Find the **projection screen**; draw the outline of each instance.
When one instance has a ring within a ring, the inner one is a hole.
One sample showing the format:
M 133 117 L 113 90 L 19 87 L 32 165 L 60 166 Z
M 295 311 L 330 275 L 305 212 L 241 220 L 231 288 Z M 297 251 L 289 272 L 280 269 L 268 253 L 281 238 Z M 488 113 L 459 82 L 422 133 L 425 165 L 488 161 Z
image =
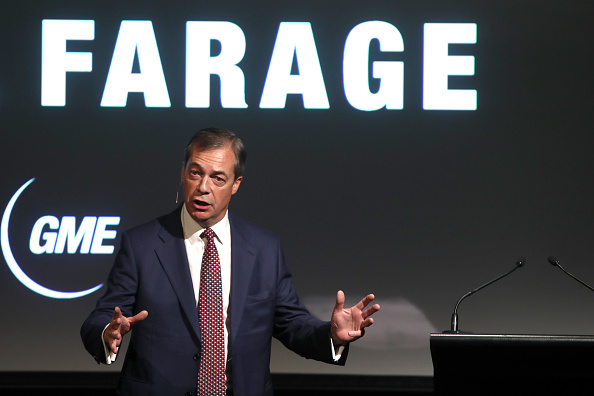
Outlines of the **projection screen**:
M 382 308 L 363 340 L 353 344 L 346 367 L 336 367 L 302 359 L 274 342 L 272 372 L 383 375 L 433 375 L 428 334 L 449 329 L 454 304 L 463 294 L 513 268 L 518 258 L 526 257 L 526 266 L 464 301 L 458 310 L 461 331 L 516 334 L 594 334 L 594 322 L 588 315 L 594 305 L 594 294 L 546 262 L 554 254 L 564 267 L 587 282 L 594 282 L 592 217 L 594 209 L 593 100 L 592 2 L 366 1 L 226 2 L 82 2 L 60 1 L 5 4 L 0 19 L 0 121 L 1 211 L 0 307 L 4 315 L 0 347 L 8 358 L 0 361 L 0 371 L 119 371 L 123 358 L 110 366 L 97 366 L 80 343 L 79 327 L 105 289 L 104 283 L 125 230 L 175 209 L 184 147 L 192 132 L 211 125 L 233 130 L 244 140 L 249 156 L 242 186 L 231 202 L 230 212 L 279 234 L 298 295 L 315 316 L 329 320 L 337 289 L 345 290 L 348 305 L 372 291 Z

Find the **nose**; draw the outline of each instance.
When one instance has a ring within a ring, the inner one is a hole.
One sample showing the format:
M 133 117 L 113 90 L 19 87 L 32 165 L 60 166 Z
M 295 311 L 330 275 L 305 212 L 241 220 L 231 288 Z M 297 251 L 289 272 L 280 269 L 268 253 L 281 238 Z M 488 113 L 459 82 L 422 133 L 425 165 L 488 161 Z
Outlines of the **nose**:
M 198 183 L 197 184 L 196 188 L 199 192 L 204 194 L 209 192 L 210 187 L 209 186 L 209 178 L 207 177 L 202 177 Z

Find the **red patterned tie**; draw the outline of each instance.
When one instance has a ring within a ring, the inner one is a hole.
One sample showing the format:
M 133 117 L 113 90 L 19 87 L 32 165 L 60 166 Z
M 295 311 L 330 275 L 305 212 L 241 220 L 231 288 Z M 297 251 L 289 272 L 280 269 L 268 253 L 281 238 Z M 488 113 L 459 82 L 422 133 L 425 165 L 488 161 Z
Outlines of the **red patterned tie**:
M 211 396 L 215 395 L 226 396 L 225 371 L 224 330 L 222 286 L 220 266 L 220 262 L 214 239 L 215 235 L 211 228 L 206 228 L 200 238 L 208 238 L 206 249 L 203 255 L 201 268 L 198 310 L 201 333 L 202 349 L 198 379 L 197 396 Z

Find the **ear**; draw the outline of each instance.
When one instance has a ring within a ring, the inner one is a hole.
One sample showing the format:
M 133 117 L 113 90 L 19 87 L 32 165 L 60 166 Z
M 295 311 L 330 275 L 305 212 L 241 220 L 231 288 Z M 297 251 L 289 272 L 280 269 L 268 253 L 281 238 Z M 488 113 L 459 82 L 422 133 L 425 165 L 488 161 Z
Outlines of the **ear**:
M 242 176 L 241 176 L 234 180 L 233 185 L 232 191 L 232 195 L 236 193 L 238 190 L 242 180 Z

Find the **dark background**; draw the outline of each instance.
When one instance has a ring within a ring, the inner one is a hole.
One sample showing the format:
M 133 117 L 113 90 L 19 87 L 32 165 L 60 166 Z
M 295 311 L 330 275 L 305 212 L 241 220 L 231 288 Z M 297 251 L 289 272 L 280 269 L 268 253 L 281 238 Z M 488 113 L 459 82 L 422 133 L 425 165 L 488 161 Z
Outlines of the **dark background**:
M 67 291 L 85 289 L 105 281 L 114 255 L 32 255 L 27 247 L 33 223 L 41 216 L 121 216 L 117 238 L 126 229 L 174 209 L 184 145 L 194 130 L 215 125 L 233 130 L 244 140 L 249 154 L 247 170 L 238 194 L 232 199 L 231 212 L 280 234 L 299 295 L 315 314 L 328 319 L 336 290 L 345 290 L 349 304 L 371 291 L 383 308 L 365 339 L 353 346 L 347 367 L 339 368 L 303 360 L 275 343 L 272 370 L 277 373 L 309 373 L 432 376 L 428 333 L 449 329 L 450 315 L 460 295 L 512 268 L 519 257 L 527 257 L 526 267 L 464 302 L 459 310 L 462 330 L 493 333 L 594 334 L 594 321 L 588 316 L 594 306 L 594 295 L 547 263 L 547 256 L 556 255 L 567 269 L 589 282 L 593 282 L 593 149 L 593 4 L 586 2 L 369 1 L 219 2 L 214 5 L 198 2 L 31 2 L 6 4 L 0 17 L 0 204 L 3 209 L 17 189 L 32 177 L 37 178 L 21 196 L 12 212 L 9 235 L 14 256 L 28 275 L 45 286 Z M 0 309 L 3 313 L 0 345 L 6 358 L 0 364 L 0 371 L 119 371 L 122 360 L 110 367 L 98 367 L 79 342 L 78 329 L 103 290 L 76 300 L 52 300 L 26 289 L 3 264 L 0 268 Z M 217 78 L 211 78 L 211 106 L 207 109 L 185 109 L 185 22 L 190 21 L 231 21 L 243 29 L 248 47 L 240 65 L 245 74 L 247 109 L 222 109 Z M 378 44 L 371 44 L 371 59 L 404 61 L 404 109 L 363 112 L 350 107 L 342 87 L 342 56 L 346 37 L 354 25 L 377 19 L 396 26 L 404 39 L 404 52 L 380 54 Z M 289 95 L 285 109 L 260 109 L 258 105 L 280 21 L 311 22 L 330 104 L 327 110 L 304 110 L 301 95 Z M 101 108 L 100 102 L 121 20 L 152 20 L 171 101 L 171 108 L 145 108 L 142 93 L 129 94 L 126 108 Z M 427 111 L 422 109 L 423 23 L 477 23 L 477 44 L 450 46 L 450 53 L 475 56 L 475 75 L 450 78 L 450 87 L 478 90 L 477 111 Z M 68 74 L 66 107 L 41 107 L 41 23 L 42 19 L 95 19 L 95 40 L 68 43 L 68 52 L 93 52 L 93 72 Z

